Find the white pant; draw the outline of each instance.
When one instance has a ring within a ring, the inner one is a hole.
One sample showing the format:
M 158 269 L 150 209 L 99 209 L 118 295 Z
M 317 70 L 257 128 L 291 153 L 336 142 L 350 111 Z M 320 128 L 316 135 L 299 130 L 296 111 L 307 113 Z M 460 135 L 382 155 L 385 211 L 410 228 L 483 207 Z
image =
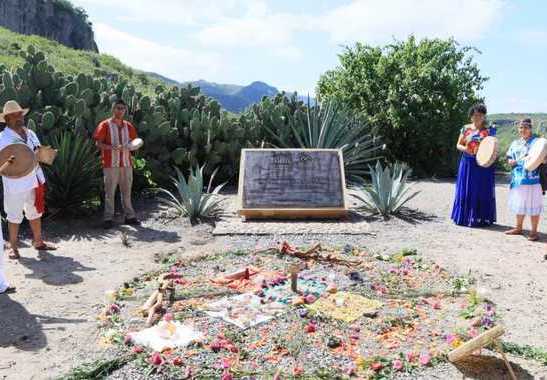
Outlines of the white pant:
M 35 204 L 36 188 L 22 192 L 12 193 L 4 192 L 4 209 L 7 215 L 8 222 L 15 224 L 20 224 L 23 220 L 23 212 L 28 220 L 34 220 L 39 218 L 43 215 L 36 210 Z
M 4 243 L 2 231 L 1 226 L 0 227 L 0 246 L 1 244 L 0 251 L 0 293 L 3 293 L 9 286 L 4 273 Z

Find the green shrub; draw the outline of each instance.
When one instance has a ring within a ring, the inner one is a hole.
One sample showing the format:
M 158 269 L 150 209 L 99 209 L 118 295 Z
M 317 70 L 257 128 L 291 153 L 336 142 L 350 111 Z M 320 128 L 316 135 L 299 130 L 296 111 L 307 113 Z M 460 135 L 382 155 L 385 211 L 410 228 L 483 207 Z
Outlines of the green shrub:
M 63 132 L 49 138 L 45 141 L 59 152 L 52 166 L 42 165 L 47 179 L 47 206 L 53 213 L 70 213 L 99 199 L 101 185 L 103 180 L 100 163 L 95 145 L 90 140 L 71 132 Z
M 351 190 L 350 194 L 362 203 L 357 210 L 379 214 L 387 218 L 391 215 L 395 215 L 399 213 L 404 205 L 420 192 L 409 194 L 410 188 L 406 183 L 411 171 L 406 165 L 399 163 L 395 163 L 391 168 L 388 164 L 384 169 L 378 161 L 375 167 L 370 167 L 370 172 L 372 183 L 370 186 L 366 185 L 355 187 Z
M 331 99 L 339 100 L 373 127 L 387 147 L 385 156 L 389 162 L 406 162 L 418 176 L 439 175 L 455 175 L 459 153 L 454 147 L 461 127 L 469 122 L 467 112 L 471 105 L 481 99 L 479 93 L 487 79 L 481 75 L 478 67 L 473 61 L 473 48 L 459 46 L 455 40 L 429 39 L 417 40 L 411 36 L 407 41 L 396 41 L 383 47 L 375 47 L 359 43 L 346 49 L 340 56 L 340 66 L 321 75 L 317 91 L 320 100 Z
M 165 189 L 159 189 L 169 197 L 163 200 L 165 203 L 179 211 L 183 215 L 188 217 L 192 223 L 205 219 L 215 218 L 221 215 L 223 209 L 219 206 L 223 200 L 218 198 L 218 194 L 224 184 L 218 186 L 211 192 L 211 188 L 216 172 L 212 174 L 207 189 L 204 188 L 204 179 L 203 175 L 204 167 L 196 168 L 190 170 L 188 181 L 179 169 L 175 168 L 177 176 L 171 179 L 176 189 L 176 194 Z

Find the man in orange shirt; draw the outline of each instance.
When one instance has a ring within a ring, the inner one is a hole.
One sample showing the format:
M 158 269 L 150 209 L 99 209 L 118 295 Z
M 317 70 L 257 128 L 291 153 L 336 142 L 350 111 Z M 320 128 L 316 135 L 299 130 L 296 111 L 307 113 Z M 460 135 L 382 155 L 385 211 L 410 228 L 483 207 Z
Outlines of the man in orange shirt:
M 131 192 L 133 177 L 132 159 L 130 148 L 130 142 L 138 136 L 135 127 L 129 122 L 123 119 L 127 110 L 127 104 L 122 100 L 118 100 L 113 105 L 113 117 L 101 122 L 96 129 L 93 136 L 96 142 L 97 147 L 101 150 L 101 154 L 104 176 L 105 196 L 104 227 L 107 229 L 112 228 L 115 208 L 115 195 L 117 187 L 119 186 L 125 215 L 125 223 L 131 225 L 138 225 L 139 223 L 135 216 L 135 212 L 132 205 L 131 196 Z

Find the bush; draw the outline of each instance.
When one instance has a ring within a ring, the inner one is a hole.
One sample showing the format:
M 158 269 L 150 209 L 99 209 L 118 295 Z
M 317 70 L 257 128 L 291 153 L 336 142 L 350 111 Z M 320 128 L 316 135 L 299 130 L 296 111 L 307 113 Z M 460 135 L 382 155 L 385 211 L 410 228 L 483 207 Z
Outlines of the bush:
M 404 205 L 420 192 L 409 194 L 410 188 L 406 183 L 411 171 L 405 164 L 395 163 L 391 168 L 388 164 L 384 169 L 378 161 L 375 167 L 370 167 L 370 171 L 372 183 L 371 186 L 364 185 L 359 187 L 355 187 L 351 190 L 350 194 L 363 203 L 357 208 L 362 211 L 383 215 L 386 219 L 391 215 L 395 215 L 399 213 Z
M 52 166 L 42 165 L 47 178 L 47 206 L 54 213 L 71 213 L 99 199 L 101 186 L 103 179 L 100 162 L 94 142 L 72 132 L 63 132 L 47 139 L 47 143 L 59 151 L 57 157 Z
M 468 122 L 467 111 L 472 104 L 480 100 L 478 93 L 486 80 L 480 73 L 471 56 L 472 48 L 459 46 L 455 40 L 427 39 L 417 41 L 413 36 L 406 41 L 398 41 L 384 47 L 374 47 L 358 43 L 353 47 L 348 47 L 340 56 L 340 66 L 322 75 L 318 84 L 318 96 L 322 100 L 333 98 L 339 100 L 375 128 L 387 147 L 386 158 L 391 162 L 400 161 L 408 163 L 417 175 L 455 175 L 459 153 L 455 148 L 457 137 L 462 126 Z

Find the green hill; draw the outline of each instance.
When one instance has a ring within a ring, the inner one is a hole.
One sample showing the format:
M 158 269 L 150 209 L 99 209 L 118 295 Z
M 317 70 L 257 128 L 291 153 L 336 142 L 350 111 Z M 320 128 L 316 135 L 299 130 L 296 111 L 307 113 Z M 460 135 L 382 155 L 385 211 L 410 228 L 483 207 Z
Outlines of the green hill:
M 105 54 L 99 54 L 92 52 L 72 49 L 54 41 L 38 36 L 28 36 L 12 32 L 0 26 L 0 63 L 10 67 L 24 65 L 24 60 L 20 55 L 21 51 L 26 51 L 28 45 L 33 45 L 47 56 L 49 63 L 57 70 L 70 75 L 76 75 L 80 73 L 99 76 L 117 75 L 130 81 L 139 91 L 149 95 L 154 93 L 157 86 L 166 84 L 154 77 L 123 64 L 115 57 Z

